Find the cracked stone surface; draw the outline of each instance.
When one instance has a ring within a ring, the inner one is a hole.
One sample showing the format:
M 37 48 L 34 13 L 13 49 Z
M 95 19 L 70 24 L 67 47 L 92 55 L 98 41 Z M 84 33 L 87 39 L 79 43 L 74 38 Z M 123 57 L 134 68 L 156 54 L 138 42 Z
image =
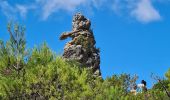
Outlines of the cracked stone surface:
M 69 37 L 73 39 L 67 43 L 66 44 L 64 48 L 63 58 L 67 59 L 68 60 L 75 60 L 81 63 L 82 65 L 87 67 L 88 68 L 92 68 L 94 75 L 100 76 L 101 75 L 100 68 L 100 53 L 99 49 L 95 47 L 96 42 L 94 37 L 93 32 L 90 27 L 91 25 L 91 23 L 89 19 L 85 18 L 85 16 L 80 13 L 76 13 L 73 17 L 72 26 L 72 31 L 70 32 L 63 32 L 60 37 L 60 40 L 63 40 Z

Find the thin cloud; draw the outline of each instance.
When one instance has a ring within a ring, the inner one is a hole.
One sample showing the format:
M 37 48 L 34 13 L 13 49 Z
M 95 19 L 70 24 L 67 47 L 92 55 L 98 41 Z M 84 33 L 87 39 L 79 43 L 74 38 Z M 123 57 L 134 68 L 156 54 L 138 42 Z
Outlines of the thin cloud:
M 8 18 L 12 16 L 15 17 L 19 14 L 22 18 L 26 18 L 28 12 L 29 13 L 31 9 L 35 14 L 36 11 L 36 13 L 38 12 L 39 17 L 42 17 L 39 19 L 47 20 L 49 17 L 50 16 L 61 11 L 70 12 L 74 12 L 78 9 L 77 8 L 85 9 L 90 11 L 89 9 L 95 8 L 99 8 L 104 0 L 35 0 L 31 3 L 28 4 L 24 3 L 20 4 L 16 3 L 12 4 L 12 5 L 7 1 L 0 0 L 0 8 L 3 14 L 4 13 Z
M 158 11 L 155 9 L 151 1 L 152 0 L 112 0 L 108 1 L 104 0 L 34 0 L 33 2 L 21 3 L 23 4 L 14 3 L 11 5 L 6 1 L 0 0 L 0 9 L 3 14 L 9 18 L 13 18 L 19 15 L 20 16 L 23 18 L 26 18 L 27 14 L 32 11 L 34 13 L 41 19 L 43 20 L 47 20 L 50 16 L 55 14 L 57 13 L 65 12 L 72 13 L 76 11 L 78 10 L 76 9 L 82 9 L 91 13 L 95 9 L 99 10 L 102 9 L 109 10 L 107 9 L 112 9 L 116 14 L 123 15 L 123 17 L 130 17 L 135 19 L 140 22 L 145 23 L 147 23 L 160 20 L 162 18 Z
M 85 8 L 86 9 L 90 9 L 88 8 L 93 7 L 97 8 L 101 5 L 102 5 L 103 0 L 47 0 L 41 1 L 43 0 L 37 0 L 37 4 L 40 4 L 42 8 L 42 19 L 46 20 L 49 16 L 53 14 L 59 12 L 57 11 L 63 10 L 67 12 L 73 12 L 77 9 L 76 8 L 80 7 L 80 6 Z
M 161 20 L 161 17 L 159 13 L 153 6 L 154 5 L 152 5 L 150 0 L 141 0 L 137 5 L 135 9 L 133 11 L 132 9 L 131 15 L 137 19 L 139 21 L 144 23 L 148 23 L 149 22 Z
M 8 18 L 10 18 L 14 17 L 14 16 L 16 12 L 15 8 L 10 5 L 7 1 L 0 1 L 1 2 L 0 5 L 1 12 Z
M 44 1 L 40 1 L 37 3 L 40 3 L 42 7 L 42 13 L 43 11 L 42 16 L 44 20 L 46 19 L 52 14 L 59 11 L 59 10 L 63 10 L 68 11 L 70 12 L 75 10 L 76 7 L 86 2 L 86 0 L 48 0 Z
M 26 18 L 26 16 L 29 10 L 37 8 L 33 5 L 26 5 L 16 4 L 12 5 L 8 3 L 10 2 L 6 1 L 0 0 L 1 4 L 0 2 L 0 9 L 3 14 L 9 19 L 17 19 L 17 18 L 19 14 L 22 18 Z
M 22 18 L 26 18 L 27 14 L 29 11 L 29 10 L 33 10 L 37 8 L 36 7 L 35 5 L 26 5 L 16 4 L 15 8 Z
M 126 16 L 128 15 L 130 17 L 134 18 L 138 21 L 143 23 L 147 23 L 155 21 L 157 21 L 161 20 L 161 16 L 157 10 L 156 10 L 152 4 L 151 0 L 113 0 L 112 3 L 112 9 L 115 13 L 120 14 L 124 14 L 124 12 Z
M 21 16 L 25 18 L 27 14 L 28 10 L 28 8 L 22 5 L 16 5 L 17 10 L 19 11 Z

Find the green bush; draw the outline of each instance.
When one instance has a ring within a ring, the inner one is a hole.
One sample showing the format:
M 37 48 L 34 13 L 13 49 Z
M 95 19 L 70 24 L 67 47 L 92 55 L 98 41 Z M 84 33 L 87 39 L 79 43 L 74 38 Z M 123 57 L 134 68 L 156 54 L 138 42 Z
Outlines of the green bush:
M 168 100 L 168 97 L 164 91 L 160 91 L 159 85 L 154 88 L 147 91 L 143 93 L 139 93 L 136 95 L 131 94 L 129 90 L 131 85 L 135 84 L 136 80 L 135 76 L 130 76 L 132 75 L 126 74 L 114 75 L 105 79 L 98 77 L 94 76 L 91 70 L 81 66 L 78 62 L 74 61 L 66 61 L 60 57 L 56 56 L 52 51 L 45 43 L 39 47 L 35 47 L 28 52 L 25 47 L 24 30 L 19 25 L 15 25 L 14 32 L 12 32 L 9 24 L 8 30 L 10 33 L 10 40 L 6 44 L 2 41 L 0 41 L 0 100 L 57 100 L 64 100 L 62 99 L 69 100 L 105 100 Z M 12 37 L 14 35 L 15 37 L 16 33 L 20 41 L 19 41 Z M 166 75 L 169 80 L 170 80 L 169 70 Z

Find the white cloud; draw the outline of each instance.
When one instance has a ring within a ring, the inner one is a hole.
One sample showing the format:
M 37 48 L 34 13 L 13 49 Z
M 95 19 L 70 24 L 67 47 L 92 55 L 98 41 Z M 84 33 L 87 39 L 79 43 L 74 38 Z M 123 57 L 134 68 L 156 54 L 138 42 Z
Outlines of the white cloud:
M 159 20 L 161 19 L 161 17 L 159 13 L 153 6 L 154 5 L 152 5 L 150 0 L 141 0 L 141 1 L 137 3 L 137 5 L 135 9 L 131 11 L 131 15 L 137 19 L 138 21 L 146 23 Z
M 14 16 L 16 12 L 15 8 L 10 5 L 7 1 L 0 1 L 1 2 L 0 5 L 0 9 L 4 15 L 8 18 L 11 18 L 16 17 Z
M 76 7 L 86 2 L 86 0 L 46 0 L 45 1 L 41 1 L 37 2 L 40 3 L 42 7 L 42 13 L 43 11 L 42 15 L 43 19 L 47 19 L 50 15 L 60 10 L 70 11 L 74 11 Z
M 28 8 L 22 5 L 16 5 L 16 7 L 19 12 L 21 16 L 25 18 L 28 11 Z
M 143 23 L 147 23 L 160 20 L 161 19 L 161 15 L 159 13 L 154 7 L 151 0 L 113 0 L 112 3 L 112 10 L 117 14 L 122 15 L 123 13 L 123 16 L 135 18 L 136 20 L 141 22 Z
M 112 6 L 111 7 L 114 12 L 119 13 L 122 7 L 119 0 L 113 0 Z
M 44 20 L 45 20 L 51 15 L 54 13 L 59 12 L 57 11 L 63 10 L 67 12 L 73 12 L 77 9 L 76 8 L 80 7 L 80 6 L 85 8 L 86 10 L 90 8 L 91 7 L 96 7 L 96 8 L 100 6 L 101 5 L 102 5 L 103 0 L 43 0 L 45 1 L 41 0 L 37 0 L 37 4 L 40 4 L 42 8 L 42 16 Z
M 3 13 L 7 16 L 9 17 L 14 16 L 12 17 L 16 16 L 15 17 L 19 14 L 21 17 L 25 18 L 27 14 L 30 10 L 34 10 L 34 12 L 38 12 L 41 17 L 45 20 L 48 19 L 49 16 L 62 10 L 66 12 L 72 12 L 76 11 L 76 8 L 80 7 L 84 7 L 86 10 L 90 8 L 91 7 L 96 7 L 96 8 L 103 3 L 100 2 L 104 0 L 36 0 L 33 2 L 29 4 L 21 3 L 23 4 L 13 3 L 12 5 L 7 1 L 0 0 L 1 4 L 0 2 L 0 8 L 2 12 Z
M 50 16 L 56 13 L 61 13 L 61 11 L 69 12 L 73 13 L 73 12 L 77 11 L 77 9 L 89 12 L 91 13 L 91 10 L 93 13 L 94 8 L 101 9 L 107 9 L 107 10 L 111 8 L 114 12 L 120 15 L 123 15 L 123 17 L 130 17 L 134 18 L 139 21 L 143 23 L 146 23 L 159 20 L 161 19 L 161 15 L 159 13 L 153 6 L 151 0 L 108 0 L 110 1 L 102 0 L 34 0 L 34 2 L 29 2 L 20 4 L 18 3 L 9 4 L 8 1 L 6 1 L 0 0 L 0 8 L 1 12 L 9 18 L 18 16 L 19 14 L 22 18 L 26 18 L 27 14 L 31 11 L 40 17 L 42 17 L 39 19 L 47 20 L 49 17 Z
M 26 16 L 29 10 L 35 10 L 37 8 L 36 5 L 30 4 L 31 5 L 26 5 L 16 4 L 16 6 L 15 6 L 17 11 L 20 15 L 21 17 L 26 18 Z
M 26 5 L 16 4 L 12 5 L 8 3 L 10 2 L 0 0 L 1 4 L 0 2 L 0 9 L 3 14 L 9 19 L 17 19 L 18 15 L 17 17 L 18 13 L 21 17 L 26 18 L 26 16 L 28 12 L 28 10 L 35 9 L 35 5 Z
M 130 11 L 132 10 L 130 9 L 133 9 L 137 1 L 140 1 L 138 0 L 112 0 L 111 4 L 110 2 L 112 10 L 116 13 L 119 14 L 126 13 Z

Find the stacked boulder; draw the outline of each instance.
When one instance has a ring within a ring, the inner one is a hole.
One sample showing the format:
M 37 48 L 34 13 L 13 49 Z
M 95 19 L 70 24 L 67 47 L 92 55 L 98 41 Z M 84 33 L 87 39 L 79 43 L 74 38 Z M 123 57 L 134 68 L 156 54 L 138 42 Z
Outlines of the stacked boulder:
M 94 75 L 98 75 L 99 76 L 101 75 L 100 68 L 100 59 L 99 48 L 98 50 L 95 46 L 96 43 L 94 37 L 93 32 L 90 27 L 91 26 L 91 22 L 80 13 L 78 13 L 74 15 L 72 23 L 72 31 L 70 32 L 65 32 L 60 36 L 60 40 L 63 40 L 67 38 L 67 37 L 71 37 L 73 39 L 65 45 L 64 49 L 63 58 L 67 59 L 68 60 L 75 60 L 82 64 L 84 66 L 89 67 L 87 68 L 92 68 Z

